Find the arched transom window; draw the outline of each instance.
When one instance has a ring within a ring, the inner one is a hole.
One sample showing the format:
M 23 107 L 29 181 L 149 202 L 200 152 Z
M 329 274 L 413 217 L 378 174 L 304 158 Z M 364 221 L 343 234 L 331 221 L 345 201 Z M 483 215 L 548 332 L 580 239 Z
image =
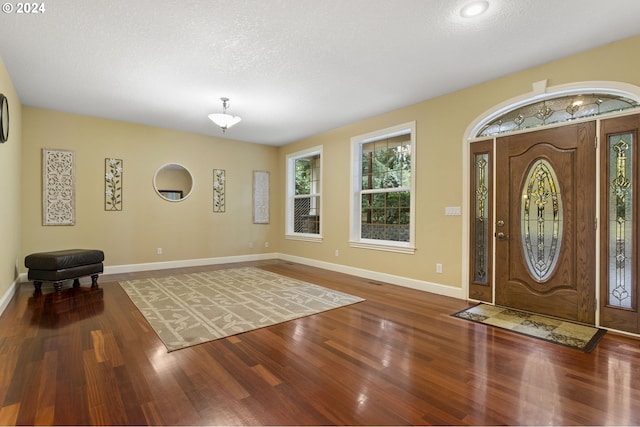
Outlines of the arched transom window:
M 476 133 L 475 137 L 485 137 L 558 123 L 565 122 L 581 118 L 592 117 L 608 113 L 626 110 L 640 106 L 640 103 L 625 97 L 611 94 L 597 93 L 562 95 L 517 107 L 503 114 L 487 123 Z

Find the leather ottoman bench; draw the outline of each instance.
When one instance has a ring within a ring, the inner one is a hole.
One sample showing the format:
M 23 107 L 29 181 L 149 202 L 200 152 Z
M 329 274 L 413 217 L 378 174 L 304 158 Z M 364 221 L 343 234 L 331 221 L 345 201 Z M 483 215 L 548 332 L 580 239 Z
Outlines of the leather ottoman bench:
M 80 286 L 79 277 L 91 276 L 92 281 L 91 288 L 98 288 L 97 278 L 99 274 L 103 272 L 104 253 L 100 250 L 72 249 L 59 251 L 38 253 L 28 255 L 25 259 L 25 265 L 28 269 L 28 279 L 32 281 L 37 292 L 41 289 L 42 282 L 52 282 L 56 291 L 60 290 L 63 282 L 70 280 L 74 280 L 73 287 Z

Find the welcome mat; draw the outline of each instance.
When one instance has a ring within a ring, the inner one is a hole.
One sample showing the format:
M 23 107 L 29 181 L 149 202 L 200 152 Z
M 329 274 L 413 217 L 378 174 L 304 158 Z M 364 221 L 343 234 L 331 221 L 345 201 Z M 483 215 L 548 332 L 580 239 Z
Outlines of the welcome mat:
M 169 351 L 171 351 L 303 317 L 363 301 L 364 299 L 253 267 L 246 267 L 118 282 L 144 316 Z
M 479 304 L 453 314 L 453 316 L 472 321 L 498 327 L 551 342 L 588 352 L 592 351 L 606 331 L 602 329 L 574 323 L 537 314 L 530 313 L 508 308 L 483 304 Z

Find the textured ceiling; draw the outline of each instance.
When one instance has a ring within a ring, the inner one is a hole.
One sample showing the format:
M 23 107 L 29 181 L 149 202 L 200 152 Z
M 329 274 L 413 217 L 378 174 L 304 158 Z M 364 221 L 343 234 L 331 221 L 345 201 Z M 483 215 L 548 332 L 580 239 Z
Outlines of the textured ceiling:
M 0 54 L 24 105 L 120 120 L 263 144 L 281 145 L 366 118 L 640 33 L 640 0 L 491 0 L 487 13 L 474 20 L 460 17 L 459 10 L 468 0 L 46 0 L 44 14 L 0 13 Z M 206 116 L 223 109 L 219 97 L 231 98 L 229 112 L 242 117 L 243 121 L 223 134 Z

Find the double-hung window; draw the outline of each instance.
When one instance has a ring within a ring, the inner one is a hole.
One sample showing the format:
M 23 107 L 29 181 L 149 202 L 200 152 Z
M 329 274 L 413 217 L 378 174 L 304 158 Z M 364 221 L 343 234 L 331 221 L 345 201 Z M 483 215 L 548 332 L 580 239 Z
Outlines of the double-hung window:
M 350 242 L 350 246 L 407 253 L 413 253 L 415 249 L 414 241 L 415 231 L 414 209 L 415 203 L 415 122 L 411 122 L 352 138 L 352 184 Z
M 313 148 L 292 154 L 287 156 L 287 199 L 286 238 L 315 241 L 321 239 L 321 226 L 322 222 L 321 207 L 322 147 L 313 147 Z

